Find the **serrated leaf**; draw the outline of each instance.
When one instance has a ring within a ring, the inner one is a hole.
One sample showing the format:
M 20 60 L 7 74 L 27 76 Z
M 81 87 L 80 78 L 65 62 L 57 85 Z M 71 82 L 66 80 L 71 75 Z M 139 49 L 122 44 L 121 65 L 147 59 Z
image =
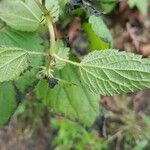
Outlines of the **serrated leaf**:
M 45 0 L 45 5 L 50 14 L 51 18 L 52 16 L 53 22 L 54 22 L 58 21 L 60 10 L 59 12 L 60 8 L 58 0 Z
M 64 45 L 63 41 L 59 40 L 58 40 L 56 44 L 56 55 L 64 59 L 68 60 L 69 56 L 69 48 L 64 46 Z M 58 60 L 57 58 L 55 64 L 56 62 L 56 68 L 58 69 L 62 69 L 65 65 L 66 63 L 63 62 Z
M 4 27 L 0 32 L 0 46 L 11 47 L 18 47 L 24 49 L 26 49 L 32 51 L 42 51 L 44 50 L 44 46 L 42 45 L 43 41 L 40 38 L 36 32 L 25 32 L 17 31 L 7 27 Z M 44 60 L 40 57 L 36 57 L 34 56 L 29 58 L 30 63 L 33 67 L 37 67 L 35 68 L 31 68 L 30 71 L 27 71 L 16 80 L 15 83 L 19 91 L 23 92 L 26 90 L 28 86 L 32 86 L 33 84 L 37 79 L 35 78 L 38 71 L 37 65 L 38 66 L 42 65 L 43 61 Z
M 140 55 L 135 55 L 131 53 L 123 52 L 119 52 L 116 50 L 105 50 L 103 51 L 96 51 L 89 54 L 84 58 L 80 65 L 79 69 L 82 81 L 85 86 L 89 88 L 92 92 L 96 93 L 100 93 L 102 95 L 110 95 L 129 92 L 133 92 L 133 91 L 146 88 L 150 88 L 150 59 L 142 59 Z
M 33 31 L 37 30 L 38 27 L 41 21 L 42 17 L 42 13 L 40 9 L 34 1 L 35 0 L 25 0 L 25 2 L 24 2 L 20 0 L 16 0 L 12 1 L 5 1 L 0 3 L 0 18 L 8 24 L 6 25 L 8 25 L 17 30 L 24 31 Z
M 40 81 L 36 88 L 36 94 L 38 98 L 42 100 L 42 102 L 52 110 L 55 112 L 63 114 L 73 119 L 78 119 L 82 124 L 83 122 L 86 126 L 90 126 L 96 118 L 99 112 L 99 95 L 96 95 L 88 92 L 80 83 L 77 71 L 73 66 L 66 65 L 62 70 L 58 72 L 56 76 L 60 78 L 69 82 L 73 82 L 71 81 L 74 80 L 74 83 L 79 85 L 79 86 L 68 84 L 60 84 L 56 85 L 53 89 L 51 89 L 46 81 Z
M 102 18 L 100 17 L 98 17 L 93 15 L 89 17 L 89 23 L 90 23 L 93 30 L 97 36 L 106 42 L 107 42 L 111 45 L 109 46 L 112 46 L 112 38 L 110 32 L 104 22 Z
M 0 82 L 8 81 L 11 80 L 16 79 L 26 68 L 27 70 L 28 65 L 27 60 L 27 52 L 21 49 L 17 48 L 7 48 L 1 47 L 0 50 Z
M 23 49 L 25 49 L 31 51 L 35 51 L 39 52 L 44 50 L 43 42 L 40 37 L 37 33 L 38 32 L 27 32 L 17 31 L 8 27 L 4 27 L 0 32 L 0 46 L 5 47 L 17 47 Z M 34 66 L 38 66 L 38 62 L 41 62 L 41 58 L 39 57 L 31 57 L 29 60 L 33 67 Z
M 4 125 L 6 123 L 7 123 L 8 120 L 12 114 L 17 105 L 16 102 L 15 96 L 15 92 L 13 87 L 12 84 L 8 83 L 2 83 L 4 84 L 0 84 L 0 127 Z
M 98 37 L 93 31 L 90 24 L 88 23 L 84 23 L 82 26 L 83 31 L 87 34 L 89 42 L 90 42 L 89 51 L 92 51 L 96 49 L 101 50 L 109 48 L 109 44 L 108 43 L 103 41 L 104 40 L 100 40 L 102 39 Z

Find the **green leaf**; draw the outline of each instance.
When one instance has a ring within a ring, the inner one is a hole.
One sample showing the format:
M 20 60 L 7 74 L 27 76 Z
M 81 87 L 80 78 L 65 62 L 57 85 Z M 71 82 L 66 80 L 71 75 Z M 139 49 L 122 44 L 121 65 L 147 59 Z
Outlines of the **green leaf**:
M 41 21 L 42 17 L 42 13 L 40 9 L 34 1 L 35 0 L 25 0 L 25 2 L 21 1 L 22 0 L 18 0 L 10 1 L 6 0 L 6 1 L 0 3 L 0 18 L 8 24 L 6 25 L 8 25 L 17 30 L 26 31 L 33 31 L 37 30 L 38 27 Z
M 16 79 L 26 68 L 27 70 L 28 65 L 27 60 L 27 52 L 21 49 L 17 48 L 9 48 L 1 47 L 0 50 L 0 82 L 2 82 Z
M 70 0 L 58 0 L 60 8 L 60 13 L 61 15 L 64 14 L 64 10 L 66 5 L 69 1 Z
M 0 46 L 13 47 L 17 47 L 28 50 L 33 51 L 42 51 L 44 47 L 42 45 L 43 41 L 40 39 L 39 35 L 35 32 L 27 32 L 17 31 L 11 28 L 6 26 L 7 27 L 2 28 L 0 31 Z
M 83 31 L 85 32 L 88 37 L 89 43 L 90 41 L 89 51 L 92 51 L 96 49 L 101 50 L 109 48 L 109 44 L 106 42 L 105 42 L 94 33 L 92 29 L 90 24 L 88 23 L 84 23 L 82 26 Z
M 13 87 L 12 84 L 8 83 L 2 83 L 4 84 L 0 84 L 0 127 L 6 123 L 12 114 L 17 105 L 16 102 L 15 96 L 15 92 Z
M 107 42 L 111 45 L 109 46 L 112 46 L 112 38 L 110 32 L 107 27 L 103 21 L 104 20 L 100 17 L 99 17 L 92 15 L 91 17 L 90 15 L 89 22 L 90 23 L 93 30 L 96 35 L 100 38 L 106 42 Z
M 56 44 L 56 48 L 57 46 L 56 51 L 56 55 L 64 59 L 68 60 L 69 56 L 69 48 L 65 47 L 63 43 L 63 41 L 59 40 L 58 40 Z M 57 58 L 56 61 L 56 68 L 58 69 L 62 69 L 64 67 L 66 63 L 63 62 L 58 60 Z
M 100 6 L 103 12 L 104 11 L 106 13 L 108 13 L 112 11 L 115 7 L 119 1 L 117 0 L 99 0 L 100 4 Z
M 110 95 L 128 92 L 132 92 L 136 90 L 147 88 L 150 88 L 150 59 L 142 59 L 140 55 L 135 55 L 131 53 L 123 52 L 119 52 L 116 50 L 105 50 L 103 51 L 96 51 L 89 54 L 84 58 L 79 67 L 79 69 L 82 81 L 85 86 L 89 88 L 92 92 L 97 93 L 99 93 L 103 95 Z
M 148 11 L 148 0 L 143 0 L 141 3 L 141 0 L 128 0 L 128 3 L 131 8 L 136 7 L 141 11 L 143 15 L 147 15 Z
M 48 10 L 49 10 L 51 18 L 52 16 L 53 22 L 54 22 L 58 21 L 60 10 L 59 12 L 60 8 L 58 0 L 45 0 L 45 5 L 47 9 Z
M 67 65 L 62 69 L 62 70 L 57 73 L 56 77 L 60 78 L 69 82 L 75 82 L 73 83 L 80 85 L 78 86 L 71 84 L 61 84 L 61 83 L 57 85 L 52 89 L 51 89 L 46 81 L 40 81 L 36 88 L 36 94 L 38 98 L 42 100 L 43 103 L 55 112 L 63 114 L 73 119 L 77 119 L 81 122 L 87 126 L 89 126 L 93 123 L 97 116 L 99 112 L 99 95 L 97 95 L 90 93 L 80 84 L 79 77 L 77 71 L 73 66 Z
M 25 32 L 17 31 L 7 27 L 5 27 L 1 30 L 0 31 L 0 46 L 11 47 L 18 47 L 24 49 L 30 50 L 31 51 L 35 51 L 39 52 L 44 50 L 44 46 L 42 45 L 43 41 L 40 38 L 36 32 Z M 37 66 L 41 66 L 43 62 L 43 60 L 41 57 L 37 57 L 33 56 L 34 57 L 30 57 L 29 60 L 32 66 L 37 68 L 31 68 L 30 71 L 27 71 L 15 81 L 17 88 L 22 92 L 24 92 L 28 86 L 32 86 L 33 84 L 37 79 L 36 80 L 36 75 L 38 71 L 38 70 Z

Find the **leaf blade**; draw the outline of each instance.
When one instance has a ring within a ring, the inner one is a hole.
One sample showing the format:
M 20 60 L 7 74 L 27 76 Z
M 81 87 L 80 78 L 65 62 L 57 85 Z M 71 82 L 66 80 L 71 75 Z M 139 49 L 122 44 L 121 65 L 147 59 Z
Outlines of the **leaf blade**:
M 95 93 L 99 93 L 103 95 L 110 95 L 128 92 L 132 92 L 135 90 L 137 90 L 150 87 L 150 69 L 149 65 L 150 61 L 145 59 L 141 59 L 141 56 L 136 55 L 129 53 L 123 52 L 119 52 L 115 50 L 105 50 L 100 52 L 96 51 L 92 53 L 85 57 L 81 63 L 81 67 L 79 69 L 80 74 L 82 81 L 91 91 Z
M 17 48 L 6 48 L 2 47 L 1 49 L 0 47 L 0 82 L 9 81 L 9 80 L 13 80 L 19 76 L 28 66 L 27 59 L 27 52 L 21 49 Z
M 0 127 L 4 125 L 8 120 L 12 114 L 17 105 L 15 95 L 15 91 L 12 85 L 13 84 L 7 83 L 2 83 L 4 84 L 0 84 Z
M 112 44 L 112 37 L 109 30 L 108 29 L 104 22 L 102 18 L 101 18 L 93 15 L 89 17 L 89 23 L 90 23 L 93 30 L 97 36 L 106 42 L 108 42 L 111 48 Z
M 20 0 L 14 0 L 16 1 L 11 1 L 1 2 L 0 5 L 0 18 L 4 21 L 11 27 L 17 30 L 24 31 L 33 31 L 37 30 L 38 27 L 40 23 L 42 15 L 42 13 L 41 11 L 33 0 L 27 0 L 24 2 Z
M 35 51 L 39 52 L 44 51 L 43 41 L 36 32 L 27 32 L 17 31 L 9 27 L 4 27 L 0 32 L 0 46 L 3 47 L 17 47 L 23 49 L 29 50 L 31 51 Z M 35 77 L 39 70 L 37 66 L 39 66 L 43 64 L 43 59 L 40 57 L 36 57 L 34 56 L 29 58 L 29 61 L 33 68 L 30 69 L 30 71 L 27 71 L 16 80 L 15 83 L 18 89 L 19 90 L 23 93 L 26 89 L 30 86 L 30 87 L 34 85 L 34 84 L 37 79 Z
M 89 93 L 80 83 L 78 79 L 79 79 L 77 70 L 73 66 L 67 65 L 55 76 L 72 83 L 72 82 L 79 85 L 78 86 L 73 84 L 60 84 L 55 86 L 54 89 L 50 89 L 48 85 L 45 81 L 43 81 L 37 85 L 36 89 L 36 93 L 37 97 L 41 99 L 44 104 L 50 107 L 53 111 L 57 113 L 64 114 L 70 117 L 70 118 L 79 120 L 79 121 L 87 126 L 90 126 L 95 120 L 99 113 L 99 103 L 98 105 L 99 99 L 99 95 Z M 68 72 L 69 74 L 66 73 Z

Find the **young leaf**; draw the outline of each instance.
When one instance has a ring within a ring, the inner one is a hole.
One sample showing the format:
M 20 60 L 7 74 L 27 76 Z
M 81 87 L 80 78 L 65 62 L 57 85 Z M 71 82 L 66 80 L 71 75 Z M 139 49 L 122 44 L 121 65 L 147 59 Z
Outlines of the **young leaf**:
M 0 3 L 0 18 L 8 24 L 8 25 L 17 30 L 26 31 L 33 31 L 37 30 L 38 27 L 41 21 L 42 13 L 40 9 L 34 1 L 35 0 L 25 0 L 25 2 L 24 2 L 20 0 L 9 1 L 7 0 L 5 1 Z
M 15 92 L 14 88 L 13 88 L 12 84 L 8 83 L 2 83 L 4 84 L 0 84 L 0 127 L 4 125 L 8 120 L 12 114 L 17 105 L 16 103 Z
M 109 48 L 109 44 L 108 43 L 104 41 L 100 38 L 94 33 L 90 24 L 88 23 L 84 23 L 82 26 L 83 31 L 87 34 L 89 42 L 90 42 L 89 51 L 92 51 L 96 49 L 101 50 Z
M 108 42 L 110 45 L 111 47 L 112 43 L 112 38 L 110 32 L 107 27 L 103 21 L 104 20 L 100 17 L 99 17 L 92 15 L 91 17 L 90 15 L 89 22 L 90 23 L 93 30 L 97 36 L 106 42 Z
M 46 81 L 40 81 L 36 88 L 36 94 L 39 99 L 41 99 L 44 104 L 49 107 L 55 112 L 63 114 L 73 119 L 77 119 L 81 122 L 85 124 L 86 126 L 90 126 L 94 121 L 99 113 L 99 95 L 96 95 L 88 92 L 88 90 L 81 85 L 79 79 L 78 81 L 79 77 L 77 71 L 73 66 L 67 65 L 62 69 L 62 70 L 58 72 L 56 76 L 60 78 L 69 82 L 73 82 L 71 81 L 73 80 L 75 84 L 78 84 L 78 86 L 65 83 L 61 83 L 57 85 L 52 89 L 51 89 Z
M 55 22 L 58 20 L 58 19 L 60 11 L 59 12 L 60 9 L 58 0 L 45 0 L 45 5 L 48 11 L 50 12 L 50 16 L 52 17 L 54 23 Z
M 143 0 L 141 4 L 141 0 L 128 0 L 128 3 L 131 8 L 135 7 L 135 6 L 141 11 L 143 15 L 147 15 L 148 11 L 148 0 Z
M 68 58 L 69 52 L 69 48 L 65 47 L 63 43 L 64 42 L 60 40 L 58 41 L 57 42 L 56 47 L 57 47 L 56 51 L 56 55 L 62 58 L 67 60 Z M 56 59 L 56 68 L 58 69 L 62 69 L 64 67 L 65 63 Z
M 70 0 L 58 0 L 60 8 L 60 13 L 61 15 L 64 14 L 64 10 L 66 5 Z
M 115 7 L 119 1 L 120 0 L 99 0 L 101 9 L 102 10 L 106 13 L 108 13 L 112 11 L 112 9 L 113 11 Z
M 96 51 L 89 54 L 84 58 L 80 65 L 79 69 L 82 81 L 86 87 L 88 87 L 91 91 L 95 93 L 99 93 L 103 95 L 112 95 L 118 93 L 132 92 L 139 89 L 148 88 L 150 87 L 150 60 L 148 59 L 142 59 L 141 56 L 130 53 L 123 52 L 119 52 L 116 50 L 105 50 L 103 51 Z
M 0 50 L 0 82 L 2 82 L 12 80 L 16 78 L 28 67 L 27 58 L 27 52 L 21 49 L 17 48 L 7 48 L 1 47 Z

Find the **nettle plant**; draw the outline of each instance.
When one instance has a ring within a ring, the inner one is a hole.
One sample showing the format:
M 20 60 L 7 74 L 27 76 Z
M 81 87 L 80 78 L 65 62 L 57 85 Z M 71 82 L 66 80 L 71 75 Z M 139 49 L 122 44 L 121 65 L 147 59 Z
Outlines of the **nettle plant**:
M 90 126 L 94 121 L 100 112 L 99 105 L 100 95 L 111 95 L 130 92 L 150 87 L 150 58 L 143 59 L 142 56 L 116 50 L 112 48 L 112 38 L 109 31 L 104 22 L 100 12 L 86 2 L 80 1 L 71 1 L 70 5 L 75 8 L 69 11 L 67 15 L 64 13 L 64 9 L 68 1 L 66 0 L 47 0 L 43 3 L 37 0 L 5 0 L 0 3 L 0 16 L 1 20 L 0 37 L 0 100 L 0 126 L 6 123 L 14 111 L 18 104 L 16 99 L 19 101 L 24 93 L 30 92 L 29 88 L 31 86 L 36 98 L 40 100 L 53 112 L 65 115 L 72 119 L 76 119 L 86 126 Z M 55 32 L 56 30 L 55 25 L 62 18 L 68 18 L 77 15 L 80 17 L 81 11 L 86 12 L 86 16 L 82 24 L 82 31 L 87 34 L 89 42 L 89 47 L 88 54 L 83 59 L 79 59 L 71 54 L 71 52 L 67 46 L 63 43 L 63 40 L 57 39 Z M 47 34 L 44 27 L 48 28 L 50 39 L 48 51 L 44 41 Z M 109 9 L 106 11 L 110 11 L 117 3 L 109 5 Z

